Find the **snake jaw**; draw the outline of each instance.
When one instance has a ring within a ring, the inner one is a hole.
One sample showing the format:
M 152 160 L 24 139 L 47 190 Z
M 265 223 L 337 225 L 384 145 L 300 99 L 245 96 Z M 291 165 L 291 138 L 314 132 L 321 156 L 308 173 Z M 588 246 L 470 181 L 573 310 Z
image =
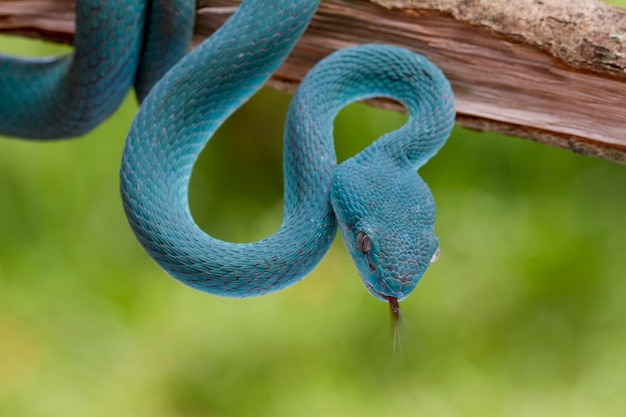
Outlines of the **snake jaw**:
M 380 300 L 386 302 L 391 302 L 393 298 L 396 307 L 398 302 L 404 300 L 411 292 L 415 285 L 412 285 L 410 289 L 408 289 L 403 286 L 394 289 L 389 283 L 390 278 L 384 276 L 383 272 L 378 267 L 375 271 L 371 271 L 371 275 L 364 275 L 359 269 L 359 275 L 363 284 L 371 295 Z M 398 280 L 401 282 L 407 281 L 405 277 L 401 277 L 405 279 Z
M 365 285 L 367 290 L 374 296 L 382 301 L 387 301 L 388 303 L 391 299 L 395 299 L 397 304 L 399 299 L 403 299 L 405 297 L 399 297 L 395 295 L 391 295 L 385 294 L 376 289 L 371 283 L 366 280 L 362 280 Z

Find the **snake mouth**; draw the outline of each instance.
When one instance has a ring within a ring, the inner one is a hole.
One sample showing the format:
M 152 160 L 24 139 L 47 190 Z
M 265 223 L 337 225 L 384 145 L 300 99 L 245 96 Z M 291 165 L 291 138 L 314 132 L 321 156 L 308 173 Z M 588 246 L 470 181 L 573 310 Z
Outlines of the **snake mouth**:
M 362 279 L 363 282 L 370 293 L 382 301 L 389 301 L 390 299 L 394 299 L 398 300 L 399 297 L 392 295 L 385 294 L 379 291 L 371 284 L 367 281 L 368 280 Z

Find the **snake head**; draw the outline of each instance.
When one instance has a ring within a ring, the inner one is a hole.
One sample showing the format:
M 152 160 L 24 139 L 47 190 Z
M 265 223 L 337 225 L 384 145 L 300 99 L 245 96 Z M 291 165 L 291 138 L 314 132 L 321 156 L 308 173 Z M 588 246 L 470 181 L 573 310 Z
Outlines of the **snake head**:
M 426 184 L 413 169 L 402 169 L 390 161 L 378 158 L 352 158 L 342 163 L 337 169 L 333 179 L 332 202 L 342 236 L 365 287 L 376 298 L 387 302 L 391 298 L 404 299 L 412 292 L 427 268 L 439 256 L 438 241 L 434 233 L 435 208 L 432 194 Z

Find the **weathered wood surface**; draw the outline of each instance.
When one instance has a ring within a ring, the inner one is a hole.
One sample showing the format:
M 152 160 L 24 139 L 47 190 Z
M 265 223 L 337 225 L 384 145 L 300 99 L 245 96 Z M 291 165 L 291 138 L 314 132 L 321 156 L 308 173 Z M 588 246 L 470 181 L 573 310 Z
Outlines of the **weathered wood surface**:
M 391 43 L 404 46 L 424 54 L 440 66 L 451 81 L 457 99 L 458 123 L 474 129 L 496 131 L 570 149 L 576 152 L 598 156 L 617 162 L 626 163 L 626 9 L 616 8 L 594 0 L 521 0 L 515 1 L 441 0 L 324 0 L 310 27 L 294 52 L 269 83 L 271 87 L 292 92 L 308 69 L 323 57 L 337 49 L 366 42 Z M 74 26 L 74 0 L 0 0 L 0 31 L 71 43 Z M 195 40 L 196 44 L 211 34 L 237 7 L 239 0 L 199 0 Z M 385 102 L 377 102 L 382 106 L 390 106 Z

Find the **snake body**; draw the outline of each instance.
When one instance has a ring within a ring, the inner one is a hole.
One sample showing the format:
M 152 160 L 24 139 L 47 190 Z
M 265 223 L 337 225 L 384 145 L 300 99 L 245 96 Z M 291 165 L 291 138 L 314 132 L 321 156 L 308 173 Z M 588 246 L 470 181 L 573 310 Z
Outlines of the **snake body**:
M 122 200 L 131 228 L 149 255 L 172 276 L 190 287 L 221 296 L 242 297 L 261 295 L 287 287 L 307 275 L 325 255 L 339 228 L 366 289 L 374 296 L 395 306 L 412 291 L 430 263 L 438 256 L 438 242 L 433 231 L 435 211 L 432 194 L 416 172 L 445 143 L 454 122 L 453 96 L 448 81 L 439 69 L 422 56 L 393 46 L 369 45 L 348 48 L 327 57 L 314 67 L 301 83 L 290 105 L 284 136 L 284 212 L 281 230 L 258 242 L 237 244 L 216 240 L 201 230 L 194 222 L 188 206 L 188 185 L 193 165 L 204 146 L 225 119 L 258 90 L 284 60 L 306 28 L 320 1 L 306 0 L 246 0 L 222 28 L 168 71 L 147 95 L 133 123 L 125 144 L 120 174 Z M 341 108 L 354 101 L 373 97 L 387 97 L 403 102 L 410 116 L 405 126 L 383 136 L 359 154 L 337 166 L 333 141 L 333 120 Z M 27 133 L 40 132 L 42 125 L 26 129 Z
M 0 134 L 31 139 L 58 139 L 83 135 L 105 120 L 117 109 L 133 86 L 140 101 L 145 97 L 150 89 L 189 49 L 195 15 L 195 1 L 129 0 L 89 1 L 79 0 L 76 5 L 76 31 L 74 39 L 74 51 L 71 55 L 45 58 L 19 58 L 0 55 Z

